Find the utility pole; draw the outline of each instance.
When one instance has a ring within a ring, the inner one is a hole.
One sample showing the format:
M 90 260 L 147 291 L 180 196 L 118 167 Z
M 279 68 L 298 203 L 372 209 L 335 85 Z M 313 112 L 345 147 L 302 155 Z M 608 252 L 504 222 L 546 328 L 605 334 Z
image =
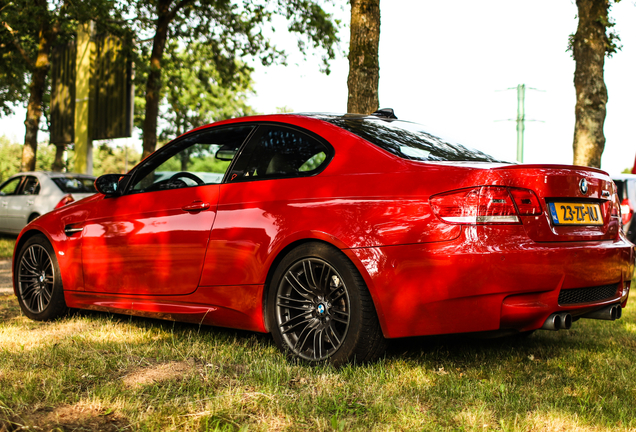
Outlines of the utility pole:
M 508 119 L 502 121 L 516 121 L 517 137 L 517 155 L 516 157 L 518 162 L 523 163 L 524 147 L 524 143 L 525 121 L 538 121 L 543 122 L 540 120 L 526 120 L 525 115 L 525 96 L 526 84 L 520 84 L 515 87 L 509 88 L 505 90 L 517 90 L 517 115 L 516 119 Z M 544 91 L 534 88 L 528 87 L 528 89 L 539 91 Z
M 525 116 L 525 84 L 519 84 L 517 87 L 517 120 L 516 118 L 517 126 L 517 161 L 523 163 L 524 144 Z

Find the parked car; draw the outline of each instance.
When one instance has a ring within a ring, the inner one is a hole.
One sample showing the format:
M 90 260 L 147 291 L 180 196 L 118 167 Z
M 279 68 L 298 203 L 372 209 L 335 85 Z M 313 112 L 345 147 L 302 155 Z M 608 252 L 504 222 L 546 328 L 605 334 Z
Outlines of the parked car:
M 636 243 L 636 224 L 633 223 L 633 218 L 636 207 L 636 175 L 630 174 L 613 175 L 612 177 L 617 187 L 617 192 L 621 205 L 622 220 L 623 226 L 623 231 L 627 237 L 632 243 Z
M 94 186 L 95 177 L 81 174 L 36 171 L 38 172 L 25 172 L 14 175 L 0 185 L 0 232 L 17 234 L 30 222 L 39 216 L 72 202 L 96 193 Z
M 38 320 L 53 319 L 76 307 L 272 333 L 277 346 L 293 358 L 337 364 L 372 360 L 382 353 L 386 338 L 452 333 L 523 334 L 538 329 L 567 329 L 578 318 L 615 320 L 627 304 L 634 264 L 634 248 L 620 233 L 620 202 L 612 179 L 600 169 L 559 165 L 520 165 L 503 162 L 479 151 L 441 139 L 418 124 L 396 120 L 392 112 L 381 111 L 372 116 L 346 115 L 273 115 L 232 119 L 195 129 L 156 151 L 125 175 L 106 175 L 96 179 L 98 194 L 40 217 L 23 230 L 17 241 L 13 264 L 15 293 L 26 316 Z M 202 178 L 201 172 L 223 175 Z

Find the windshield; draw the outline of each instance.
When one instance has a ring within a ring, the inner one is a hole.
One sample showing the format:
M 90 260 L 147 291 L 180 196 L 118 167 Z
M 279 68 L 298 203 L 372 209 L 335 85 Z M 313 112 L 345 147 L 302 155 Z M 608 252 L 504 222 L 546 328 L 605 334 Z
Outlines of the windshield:
M 450 142 L 425 131 L 421 125 L 415 123 L 367 118 L 330 117 L 322 119 L 357 135 L 389 152 L 405 159 L 427 161 L 468 161 L 491 162 L 504 162 L 478 150 L 466 147 L 460 144 Z

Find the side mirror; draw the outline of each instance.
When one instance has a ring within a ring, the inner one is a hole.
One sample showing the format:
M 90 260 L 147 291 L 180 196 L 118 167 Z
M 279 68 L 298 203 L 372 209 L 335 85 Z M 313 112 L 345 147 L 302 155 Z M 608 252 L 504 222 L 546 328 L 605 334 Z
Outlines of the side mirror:
M 106 174 L 101 176 L 96 179 L 94 184 L 97 191 L 105 195 L 110 196 L 118 196 L 122 193 L 119 188 L 119 181 L 123 176 L 120 174 Z
M 232 161 L 235 156 L 237 152 L 238 151 L 234 148 L 225 148 L 225 146 L 219 149 L 215 154 L 215 158 L 224 161 Z

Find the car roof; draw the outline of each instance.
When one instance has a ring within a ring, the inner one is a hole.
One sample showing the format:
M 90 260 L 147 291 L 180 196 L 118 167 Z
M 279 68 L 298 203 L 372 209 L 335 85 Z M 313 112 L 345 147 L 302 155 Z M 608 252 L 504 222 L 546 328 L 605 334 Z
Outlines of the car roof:
M 40 171 L 30 171 L 26 172 L 15 173 L 12 177 L 23 175 L 36 175 L 36 176 L 40 175 L 52 178 L 60 178 L 77 177 L 91 179 L 95 179 L 95 176 L 80 173 L 66 172 L 41 171 Z

